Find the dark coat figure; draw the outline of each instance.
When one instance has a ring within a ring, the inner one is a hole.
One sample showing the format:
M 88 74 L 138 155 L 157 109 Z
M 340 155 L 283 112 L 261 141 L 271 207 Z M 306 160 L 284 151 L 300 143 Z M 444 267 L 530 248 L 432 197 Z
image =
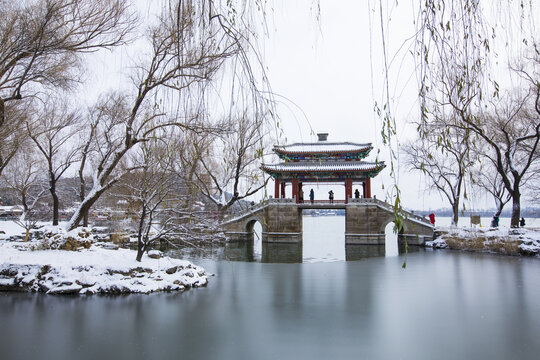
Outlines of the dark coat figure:
M 310 201 L 313 205 L 314 201 L 314 190 L 312 189 L 311 188 L 309 196 L 310 200 Z
M 329 193 L 329 197 L 330 203 L 333 203 L 334 198 L 334 194 L 332 190 L 330 190 Z
M 498 216 L 494 216 L 492 220 L 491 227 L 498 227 L 499 225 L 499 218 Z
M 356 189 L 354 193 L 356 199 L 359 199 L 360 197 L 360 193 L 358 189 Z
M 523 217 L 521 218 L 519 223 L 521 227 L 524 227 L 525 225 L 525 220 Z
M 434 213 L 430 213 L 429 216 L 430 223 L 433 225 L 435 224 L 435 215 Z

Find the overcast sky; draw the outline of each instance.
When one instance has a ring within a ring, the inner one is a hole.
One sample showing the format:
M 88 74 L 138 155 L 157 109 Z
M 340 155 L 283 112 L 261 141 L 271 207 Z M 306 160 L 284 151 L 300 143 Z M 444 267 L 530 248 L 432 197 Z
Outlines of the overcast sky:
M 372 8 L 379 2 L 346 0 L 320 0 L 320 22 L 316 19 L 311 0 L 301 1 L 277 1 L 273 19 L 269 23 L 269 37 L 266 42 L 265 58 L 269 69 L 269 78 L 274 91 L 285 98 L 279 108 L 287 143 L 316 141 L 316 132 L 329 132 L 328 141 L 347 141 L 361 143 L 373 143 L 375 148 L 368 160 L 374 160 L 380 149 L 379 160 L 389 162 L 388 148 L 382 144 L 380 121 L 374 111 L 374 102 L 382 102 L 382 89 L 384 78 L 379 15 Z M 393 11 L 389 47 L 392 56 L 397 55 L 392 65 L 394 80 L 391 84 L 391 92 L 398 129 L 398 139 L 403 141 L 415 135 L 406 126 L 407 121 L 416 120 L 417 109 L 416 94 L 417 85 L 411 56 L 404 56 L 408 45 L 402 46 L 414 31 L 411 19 L 413 9 Z M 439 195 L 425 193 L 420 175 L 401 171 L 398 178 L 404 206 L 419 209 L 444 206 Z M 393 185 L 388 167 L 372 181 L 372 193 L 383 200 L 387 190 Z M 344 198 L 344 186 L 332 185 L 337 198 Z M 316 188 L 316 195 L 326 199 L 328 187 L 320 186 Z M 269 194 L 273 194 L 273 187 L 270 183 Z
M 374 102 L 383 103 L 382 93 L 384 78 L 378 0 L 320 0 L 320 19 L 312 6 L 318 1 L 308 0 L 276 0 L 268 18 L 268 33 L 262 43 L 263 58 L 267 66 L 270 83 L 279 103 L 280 125 L 286 138 L 281 143 L 306 142 L 316 141 L 316 132 L 329 132 L 328 141 L 347 141 L 361 143 L 371 142 L 375 148 L 368 160 L 375 160 L 379 149 L 379 160 L 389 163 L 389 154 L 387 146 L 382 144 L 380 120 L 374 113 Z M 417 84 L 413 59 L 409 53 L 414 28 L 412 23 L 415 1 L 400 1 L 398 7 L 390 0 L 391 9 L 390 20 L 385 25 L 391 73 L 390 80 L 390 95 L 398 133 L 396 139 L 402 142 L 416 137 L 415 128 L 409 123 L 418 119 Z M 114 56 L 106 52 L 99 55 L 89 76 L 93 78 L 93 84 L 86 91 L 90 99 L 105 88 L 126 88 L 125 78 L 114 75 L 130 66 L 138 53 L 132 49 L 119 49 Z M 403 205 L 408 208 L 423 210 L 449 207 L 448 202 L 439 195 L 425 191 L 426 179 L 418 173 L 410 173 L 403 162 L 398 160 L 396 164 Z M 372 193 L 382 200 L 394 181 L 388 167 L 372 181 Z M 476 196 L 468 188 L 468 193 L 474 204 L 467 204 L 468 209 L 493 207 L 492 199 Z M 335 185 L 331 187 L 337 198 L 344 198 L 344 185 Z M 326 198 L 328 188 L 319 186 L 316 190 L 317 198 Z M 268 185 L 268 194 L 273 196 L 273 182 Z M 144 6 L 148 7 L 149 2 L 139 1 Z

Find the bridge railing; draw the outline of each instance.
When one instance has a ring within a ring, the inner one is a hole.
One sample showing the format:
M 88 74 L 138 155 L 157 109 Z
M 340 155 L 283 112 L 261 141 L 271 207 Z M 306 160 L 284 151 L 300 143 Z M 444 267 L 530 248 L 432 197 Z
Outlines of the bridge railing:
M 295 198 L 268 198 L 247 208 L 226 214 L 223 219 L 223 222 L 227 222 L 235 219 L 240 218 L 246 215 L 251 214 L 263 208 L 269 204 L 295 204 L 296 202 Z
M 270 204 L 296 204 L 296 198 L 268 198 L 245 209 L 227 214 L 223 217 L 223 222 L 228 222 L 232 220 L 237 219 L 256 212 Z M 391 212 L 395 211 L 393 205 L 381 200 L 374 198 L 349 198 L 348 200 L 349 204 L 361 203 L 363 204 L 370 203 L 375 204 Z M 405 211 L 406 217 L 411 220 L 415 220 L 426 224 L 427 225 L 431 225 L 428 219 L 410 212 Z M 325 200 L 314 201 L 314 204 L 329 204 L 329 201 Z M 345 203 L 345 201 L 334 200 L 334 203 Z M 311 202 L 304 200 L 304 204 L 308 204 Z
M 394 209 L 393 205 L 375 198 L 350 198 L 348 203 L 373 203 L 385 208 L 389 211 L 394 211 Z M 430 221 L 427 219 L 421 216 L 415 214 L 411 212 L 405 211 L 406 216 L 408 219 L 415 220 L 422 222 L 428 225 L 431 225 Z

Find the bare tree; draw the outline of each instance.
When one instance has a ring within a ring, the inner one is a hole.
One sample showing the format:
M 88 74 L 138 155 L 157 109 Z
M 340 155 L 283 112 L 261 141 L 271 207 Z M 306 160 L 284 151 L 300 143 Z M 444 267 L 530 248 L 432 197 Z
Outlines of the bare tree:
M 431 187 L 445 196 L 451 206 L 453 214 L 452 225 L 458 225 L 459 211 L 467 173 L 476 160 L 474 156 L 473 142 L 470 130 L 457 128 L 448 126 L 449 123 L 456 123 L 455 119 L 442 118 L 423 124 L 425 135 L 418 140 L 407 144 L 402 149 L 406 156 L 406 160 L 411 169 L 421 171 L 431 180 Z
M 519 227 L 521 203 L 521 188 L 531 174 L 530 170 L 534 162 L 539 160 L 537 151 L 540 140 L 540 111 L 538 114 L 534 109 L 540 95 L 540 92 L 523 94 L 519 92 L 510 93 L 499 101 L 493 104 L 493 113 L 472 117 L 463 117 L 462 121 L 484 141 L 490 150 L 490 157 L 506 189 L 512 198 L 512 206 L 511 227 Z
M 136 223 L 137 243 L 137 253 L 136 260 L 141 261 L 143 254 L 159 240 L 163 240 L 174 231 L 170 209 L 174 208 L 179 201 L 180 194 L 173 189 L 174 174 L 171 170 L 172 163 L 169 151 L 159 140 L 144 143 L 139 147 L 138 151 L 131 156 L 131 160 L 138 168 L 125 176 L 116 188 L 123 190 L 115 195 L 126 202 L 132 212 L 132 220 Z
M 88 165 L 92 160 L 92 156 L 99 150 L 95 148 L 97 144 L 96 137 L 98 134 L 100 124 L 105 116 L 103 112 L 105 108 L 98 106 L 89 109 L 85 119 L 86 126 L 79 130 L 79 134 L 80 144 L 79 142 L 78 157 L 79 164 L 77 172 L 79 183 L 78 193 L 80 202 L 84 201 L 86 194 L 88 175 L 86 174 Z M 85 209 L 83 213 L 83 226 L 87 228 L 89 219 L 89 209 Z
M 234 203 L 256 193 L 265 186 L 268 180 L 260 169 L 260 164 L 265 147 L 265 139 L 268 135 L 261 124 L 263 120 L 259 118 L 252 119 L 245 113 L 229 119 L 225 134 L 199 143 L 193 142 L 197 156 L 191 159 L 200 163 L 199 170 L 194 173 L 201 193 L 215 204 L 221 214 L 225 213 Z
M 3 126 L 0 126 L 0 176 L 4 169 L 15 155 L 20 146 L 24 141 L 27 136 L 23 125 L 27 121 L 28 115 L 28 105 L 22 102 L 18 104 L 12 103 L 7 105 L 4 110 L 6 114 L 8 114 L 9 121 L 4 122 Z
M 44 168 L 44 162 L 30 145 L 27 143 L 23 145 L 24 150 L 17 153 L 14 157 L 14 161 L 7 166 L 2 178 L 8 187 L 17 193 L 23 208 L 23 212 L 19 219 L 16 220 L 17 224 L 24 228 L 26 232 L 25 240 L 28 240 L 30 230 L 36 223 L 38 219 L 34 216 L 36 206 L 47 191 L 46 183 L 46 179 L 42 176 Z
M 6 121 L 6 104 L 34 94 L 37 89 L 32 89 L 32 85 L 40 85 L 67 88 L 76 78 L 74 71 L 80 64 L 79 54 L 95 51 L 104 48 L 110 48 L 125 43 L 128 34 L 134 25 L 136 20 L 129 9 L 127 0 L 31 0 L 27 1 L 2 1 L 0 8 L 0 90 L 0 128 Z
M 479 157 L 483 160 L 478 167 L 474 168 L 471 172 L 471 178 L 475 187 L 490 194 L 494 200 L 496 209 L 494 216 L 498 218 L 501 214 L 504 207 L 512 198 L 511 194 L 507 191 L 501 176 L 496 169 L 496 163 L 494 163 L 494 159 L 484 154 Z M 505 172 L 509 172 L 507 168 Z
M 57 191 L 57 182 L 77 159 L 78 150 L 76 140 L 72 137 L 80 130 L 78 122 L 80 121 L 78 113 L 69 110 L 66 106 L 58 103 L 51 102 L 43 107 L 42 112 L 37 113 L 37 117 L 34 121 L 35 125 L 33 127 L 27 126 L 28 135 L 35 145 L 45 161 L 47 170 L 49 185 L 49 189 L 53 202 L 52 225 L 58 225 L 59 219 L 59 199 Z
M 243 26 L 244 22 L 234 22 L 235 13 L 220 13 L 214 1 L 170 1 L 163 9 L 156 25 L 152 26 L 149 32 L 151 49 L 148 61 L 141 64 L 135 77 L 136 91 L 135 96 L 117 95 L 105 100 L 109 120 L 103 124 L 102 129 L 111 128 L 108 132 L 101 131 L 98 137 L 102 143 L 94 160 L 93 188 L 86 196 L 69 222 L 68 228 L 73 229 L 79 224 L 85 213 L 99 198 L 108 189 L 113 185 L 125 174 L 134 169 L 131 165 L 119 166 L 128 152 L 153 138 L 158 130 L 172 127 L 196 133 L 211 131 L 214 127 L 201 121 L 201 108 L 206 108 L 205 96 L 193 97 L 194 93 L 208 88 L 208 84 L 218 76 L 218 71 L 224 67 L 227 60 L 235 60 L 235 68 L 249 72 L 249 62 L 246 56 L 246 37 L 234 25 Z M 175 116 L 168 115 L 173 112 L 161 105 L 160 93 L 164 91 L 174 92 L 174 98 L 182 101 L 171 101 L 171 105 L 176 109 Z M 252 88 L 252 94 L 257 94 L 257 89 Z M 110 106 L 115 102 L 119 107 Z
M 135 24 L 136 19 L 130 11 L 125 0 L 31 0 L 27 1 L 1 1 L 0 10 L 0 95 L 0 174 L 16 152 L 26 132 L 24 126 L 26 118 L 24 114 L 30 105 L 30 101 L 39 94 L 43 86 L 66 88 L 78 80 L 75 71 L 82 64 L 80 54 L 113 47 L 125 43 L 129 32 Z

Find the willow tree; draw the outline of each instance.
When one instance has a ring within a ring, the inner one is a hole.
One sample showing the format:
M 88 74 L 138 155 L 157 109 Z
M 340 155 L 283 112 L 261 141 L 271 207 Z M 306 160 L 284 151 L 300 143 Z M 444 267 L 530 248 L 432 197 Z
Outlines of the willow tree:
M 114 102 L 104 96 L 101 101 L 110 104 L 105 106 L 107 120 L 102 125 L 95 137 L 102 145 L 92 161 L 94 165 L 92 189 L 85 197 L 69 222 L 68 229 L 76 228 L 90 207 L 125 174 L 135 169 L 126 161 L 126 154 L 157 136 L 172 136 L 174 129 L 184 133 L 211 133 L 221 131 L 205 116 L 215 104 L 215 96 L 219 96 L 224 91 L 214 92 L 210 90 L 224 86 L 220 80 L 228 73 L 224 70 L 232 71 L 233 77 L 228 85 L 235 89 L 239 88 L 254 101 L 254 109 L 266 106 L 249 53 L 250 48 L 249 41 L 253 33 L 252 24 L 247 17 L 254 12 L 260 11 L 257 7 L 262 5 L 263 1 L 250 2 L 246 0 L 230 1 L 196 0 L 180 1 L 166 1 L 150 27 L 143 32 L 147 35 L 146 47 L 142 46 L 140 54 L 141 59 L 132 77 L 134 85 L 131 92 L 114 94 Z
M 511 194 L 513 199 L 512 226 L 518 226 L 520 208 L 519 204 L 520 192 L 515 186 L 522 176 L 522 169 L 511 169 L 516 164 L 512 160 L 516 150 L 517 143 L 509 139 L 502 141 L 508 143 L 507 152 L 497 150 L 492 141 L 492 135 L 487 135 L 494 127 L 501 129 L 495 116 L 484 116 L 497 111 L 493 105 L 500 96 L 502 79 L 515 78 L 516 72 L 510 68 L 515 59 L 522 58 L 533 64 L 537 63 L 536 56 L 525 56 L 531 52 L 538 54 L 538 41 L 534 23 L 538 21 L 539 7 L 534 1 L 502 1 L 492 2 L 473 0 L 429 0 L 421 3 L 417 18 L 416 49 L 415 54 L 418 61 L 420 92 L 420 112 L 423 123 L 427 124 L 442 111 L 459 119 L 458 127 L 472 130 L 489 146 L 493 149 L 492 155 L 507 191 Z M 534 93 L 538 91 L 538 71 L 525 73 L 529 76 L 529 83 Z M 510 182 L 504 171 L 504 161 L 508 166 L 514 179 Z M 502 67 L 496 60 L 502 53 L 509 62 Z M 510 111 L 505 121 L 507 123 L 518 114 Z M 496 9 L 496 13 L 487 13 L 489 7 Z M 523 140 L 531 140 L 529 132 Z M 530 166 L 526 160 L 525 170 Z M 514 140 L 522 136 L 518 135 Z
M 38 97 L 44 87 L 65 89 L 78 82 L 78 71 L 83 64 L 81 55 L 104 48 L 109 49 L 126 42 L 127 36 L 135 22 L 127 0 L 41 0 L 15 1 L 1 0 L 0 5 L 0 67 L 0 137 L 0 144 L 10 140 L 2 131 L 3 127 L 18 128 L 19 118 L 9 111 L 10 104 L 18 103 L 25 99 L 32 99 Z M 11 152 L 4 151 L 0 163 L 0 172 L 9 160 Z

